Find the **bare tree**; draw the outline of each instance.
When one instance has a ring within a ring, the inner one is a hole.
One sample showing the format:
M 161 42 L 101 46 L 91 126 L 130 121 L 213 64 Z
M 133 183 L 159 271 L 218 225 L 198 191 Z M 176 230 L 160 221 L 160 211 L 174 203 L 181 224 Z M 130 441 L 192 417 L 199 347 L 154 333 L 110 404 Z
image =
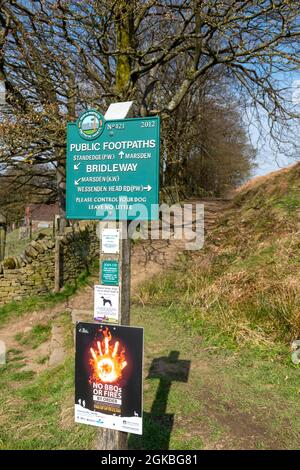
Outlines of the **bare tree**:
M 286 100 L 286 95 L 277 79 L 277 75 L 291 72 L 299 66 L 299 9 L 297 0 L 246 0 L 242 1 L 224 0 L 135 0 L 93 0 L 87 3 L 76 0 L 41 0 L 28 2 L 3 0 L 1 4 L 0 20 L 1 34 L 0 76 L 5 82 L 9 107 L 2 119 L 0 138 L 3 145 L 1 160 L 6 166 L 15 168 L 20 162 L 29 161 L 28 170 L 30 175 L 33 166 L 47 165 L 56 171 L 56 185 L 62 212 L 64 208 L 65 174 L 65 122 L 75 118 L 80 111 L 88 106 L 104 109 L 110 101 L 134 99 L 137 104 L 137 112 L 142 115 L 160 114 L 165 122 L 170 120 L 187 98 L 191 100 L 195 87 L 202 85 L 213 71 L 221 71 L 232 78 L 255 106 L 263 108 L 270 118 L 271 128 L 274 133 L 282 123 L 295 116 Z M 181 74 L 174 74 L 174 68 L 182 67 Z M 176 80 L 169 79 L 176 75 Z

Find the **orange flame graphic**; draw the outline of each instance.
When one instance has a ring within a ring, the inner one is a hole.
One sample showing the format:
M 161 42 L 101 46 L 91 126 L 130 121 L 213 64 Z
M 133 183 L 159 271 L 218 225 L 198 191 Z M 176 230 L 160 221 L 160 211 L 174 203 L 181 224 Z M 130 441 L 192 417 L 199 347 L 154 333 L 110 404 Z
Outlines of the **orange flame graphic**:
M 102 331 L 103 337 L 103 341 L 97 341 L 97 350 L 90 348 L 91 356 L 90 362 L 93 372 L 92 381 L 97 382 L 112 383 L 116 382 L 121 378 L 123 369 L 126 367 L 127 363 L 125 359 L 125 349 L 120 347 L 119 341 L 112 342 L 112 336 L 108 328 L 104 328 Z

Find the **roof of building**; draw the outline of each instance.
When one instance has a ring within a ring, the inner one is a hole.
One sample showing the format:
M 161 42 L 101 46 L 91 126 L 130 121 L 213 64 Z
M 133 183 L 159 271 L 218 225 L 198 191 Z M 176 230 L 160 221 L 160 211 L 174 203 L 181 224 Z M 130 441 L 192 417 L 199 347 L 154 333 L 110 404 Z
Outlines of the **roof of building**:
M 59 207 L 57 203 L 53 203 L 55 204 L 30 204 L 28 207 L 30 211 L 32 221 L 47 221 L 52 222 L 56 214 L 59 214 Z

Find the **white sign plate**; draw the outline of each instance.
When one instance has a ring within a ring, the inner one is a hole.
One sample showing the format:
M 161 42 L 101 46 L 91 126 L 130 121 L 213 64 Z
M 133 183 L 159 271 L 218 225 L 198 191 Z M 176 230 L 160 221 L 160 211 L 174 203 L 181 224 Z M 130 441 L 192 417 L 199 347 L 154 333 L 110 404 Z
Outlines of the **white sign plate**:
M 102 236 L 102 253 L 111 254 L 115 254 L 119 253 L 119 229 L 106 228 L 102 230 L 101 238 Z
M 104 321 L 110 323 L 118 323 L 119 317 L 119 286 L 99 285 L 94 285 L 94 319 L 98 321 Z
M 105 120 L 125 119 L 128 114 L 133 103 L 133 101 L 130 101 L 126 102 L 119 102 L 110 104 L 110 105 L 105 115 Z

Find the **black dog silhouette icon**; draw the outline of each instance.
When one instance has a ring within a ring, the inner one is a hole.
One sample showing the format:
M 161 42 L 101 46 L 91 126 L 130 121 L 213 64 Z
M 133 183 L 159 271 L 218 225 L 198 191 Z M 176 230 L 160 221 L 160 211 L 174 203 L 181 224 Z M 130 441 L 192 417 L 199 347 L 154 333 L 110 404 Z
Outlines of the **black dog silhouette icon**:
M 112 306 L 112 303 L 110 299 L 107 299 L 103 297 L 105 296 L 101 296 L 101 297 L 103 301 L 103 305 L 104 307 L 107 303 L 109 306 Z

